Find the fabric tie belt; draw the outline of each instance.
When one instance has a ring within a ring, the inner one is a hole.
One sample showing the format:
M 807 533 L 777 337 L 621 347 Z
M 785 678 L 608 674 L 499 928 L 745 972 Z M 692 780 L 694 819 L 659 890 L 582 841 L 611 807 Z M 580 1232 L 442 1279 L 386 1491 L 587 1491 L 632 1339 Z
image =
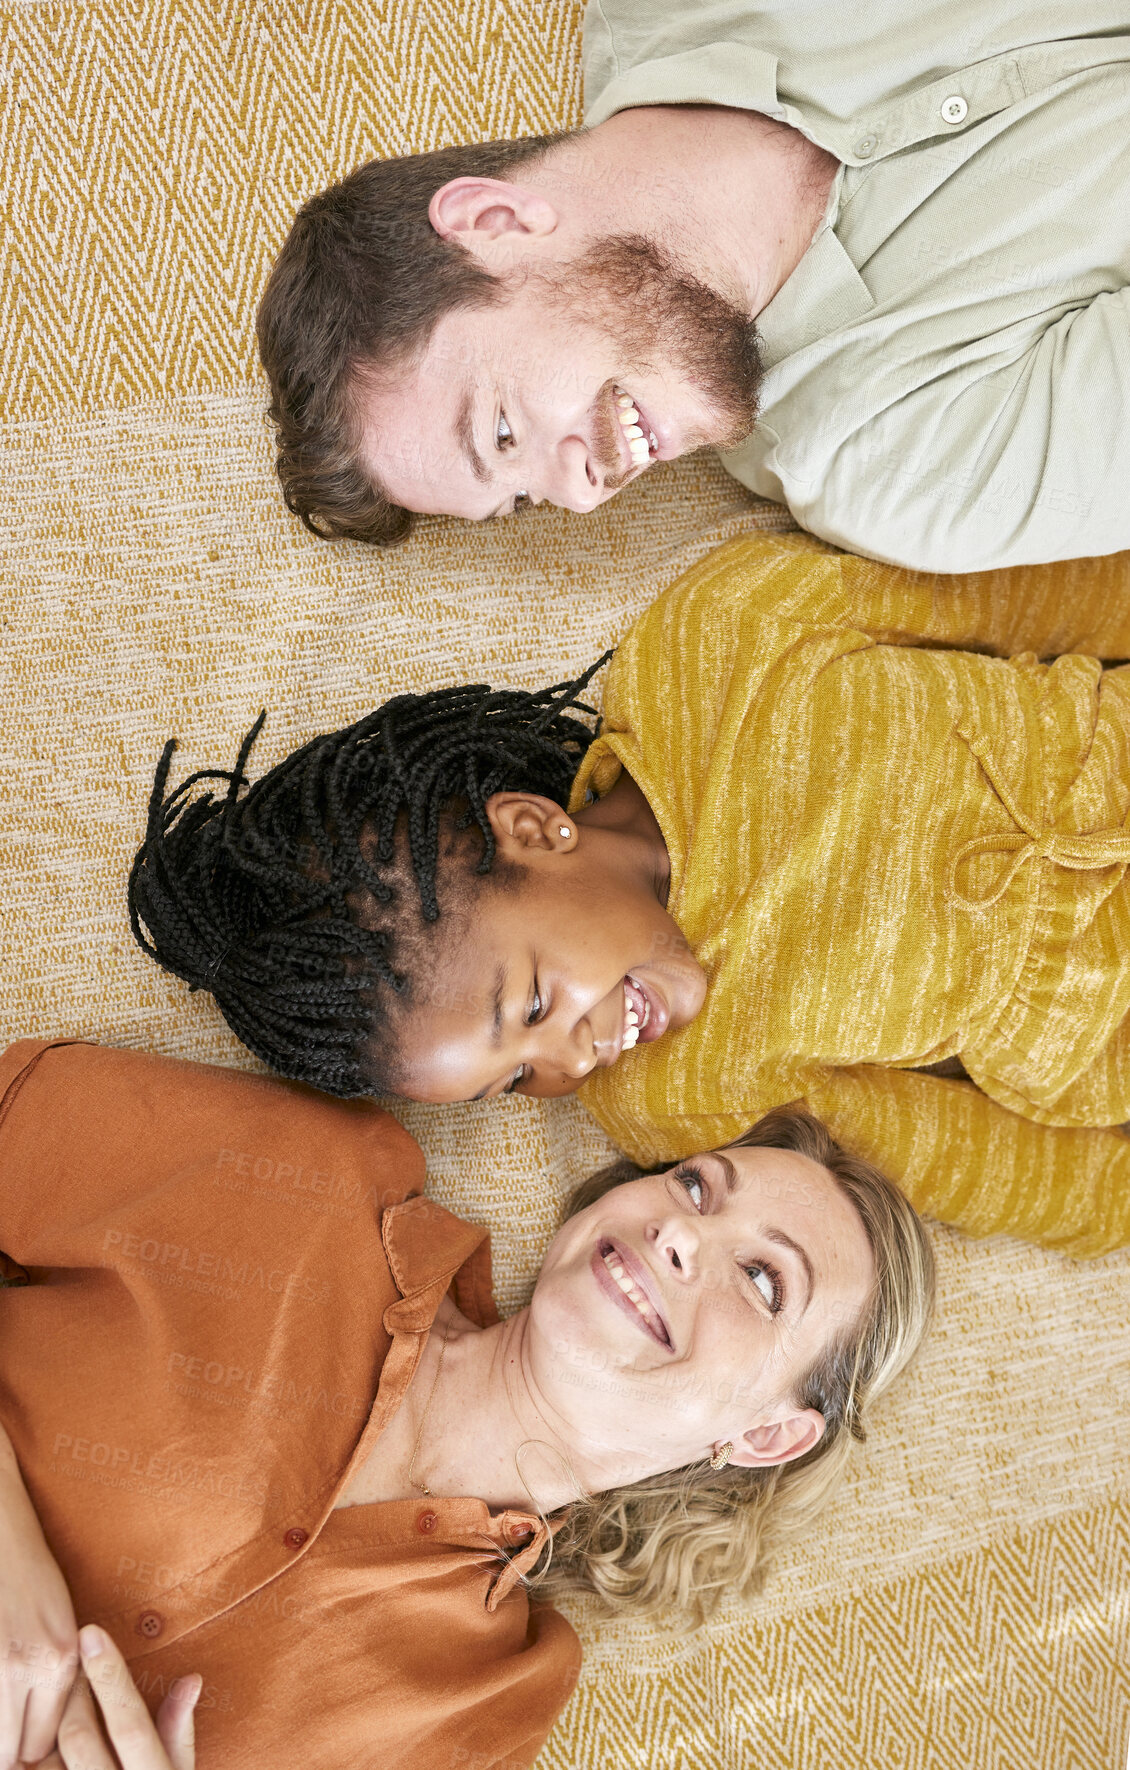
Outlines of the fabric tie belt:
M 1008 890 L 1019 870 L 1031 860 L 1046 859 L 1070 871 L 1094 871 L 1130 863 L 1130 832 L 1126 828 L 1082 833 L 1068 833 L 1040 827 L 1016 802 L 1009 789 L 981 748 L 965 732 L 957 731 L 972 753 L 997 797 L 1017 827 L 1013 833 L 1005 831 L 973 837 L 960 846 L 950 865 L 947 883 L 949 896 L 964 908 L 978 910 L 993 907 Z M 959 881 L 961 871 L 979 855 L 987 853 L 1012 857 L 994 886 L 980 894 L 962 890 Z

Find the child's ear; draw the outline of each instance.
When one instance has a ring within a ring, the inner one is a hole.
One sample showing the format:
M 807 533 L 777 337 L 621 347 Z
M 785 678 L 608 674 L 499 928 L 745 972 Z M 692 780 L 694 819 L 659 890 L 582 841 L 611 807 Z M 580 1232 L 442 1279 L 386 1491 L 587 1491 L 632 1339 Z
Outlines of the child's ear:
M 485 808 L 501 853 L 516 858 L 532 851 L 565 853 L 577 845 L 578 833 L 575 820 L 551 799 L 540 795 L 516 792 L 499 792 L 486 799 Z

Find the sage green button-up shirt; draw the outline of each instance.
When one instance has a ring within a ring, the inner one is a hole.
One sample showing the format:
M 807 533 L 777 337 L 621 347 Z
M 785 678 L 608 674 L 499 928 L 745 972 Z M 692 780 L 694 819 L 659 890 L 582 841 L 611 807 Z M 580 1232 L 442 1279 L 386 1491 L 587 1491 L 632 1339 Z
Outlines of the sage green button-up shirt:
M 760 423 L 748 441 L 722 459 L 751 490 L 787 504 L 803 527 L 849 550 L 913 567 L 951 572 L 1115 552 L 1130 544 L 1130 0 L 926 0 L 912 8 L 890 0 L 753 5 L 746 0 L 590 0 L 584 28 L 586 123 L 644 104 L 703 103 L 756 110 L 789 123 L 843 161 L 823 223 L 802 261 L 758 319 L 766 370 Z

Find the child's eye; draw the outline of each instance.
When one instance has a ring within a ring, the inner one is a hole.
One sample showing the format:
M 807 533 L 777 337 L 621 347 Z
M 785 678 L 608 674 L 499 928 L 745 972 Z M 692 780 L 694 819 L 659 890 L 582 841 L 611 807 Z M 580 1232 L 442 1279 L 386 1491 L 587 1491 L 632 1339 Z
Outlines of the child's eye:
M 514 1094 L 529 1078 L 531 1073 L 527 1065 L 522 1065 L 507 1085 L 502 1091 L 505 1094 Z
M 780 1274 L 774 1267 L 762 1262 L 753 1262 L 743 1268 L 769 1308 L 771 1314 L 776 1315 L 781 1309 L 784 1299 L 783 1286 Z
M 544 1017 L 545 1005 L 535 982 L 534 995 L 527 1011 L 526 1024 L 533 1025 Z
M 496 446 L 501 450 L 513 442 L 513 434 L 506 418 L 505 413 L 500 410 L 496 431 Z
M 696 1209 L 701 1212 L 706 1198 L 706 1189 L 704 1180 L 700 1171 L 690 1164 L 682 1164 L 675 1172 L 675 1177 L 684 1187 Z

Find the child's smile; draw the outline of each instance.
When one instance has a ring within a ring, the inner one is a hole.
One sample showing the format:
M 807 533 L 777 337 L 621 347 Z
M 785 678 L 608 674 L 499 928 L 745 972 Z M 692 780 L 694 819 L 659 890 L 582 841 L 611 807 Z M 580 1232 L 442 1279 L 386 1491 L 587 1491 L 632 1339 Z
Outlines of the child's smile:
M 498 794 L 488 803 L 504 873 L 495 886 L 490 879 L 459 907 L 444 913 L 435 938 L 429 977 L 414 987 L 397 1026 L 397 1091 L 411 1098 L 434 1101 L 487 1098 L 511 1092 L 550 1097 L 574 1091 L 594 1068 L 605 1067 L 696 1017 L 705 996 L 706 978 L 665 906 L 666 869 L 657 863 L 656 838 L 621 816 L 639 790 L 626 778 L 617 806 L 606 800 L 571 819 L 549 801 L 530 795 Z

